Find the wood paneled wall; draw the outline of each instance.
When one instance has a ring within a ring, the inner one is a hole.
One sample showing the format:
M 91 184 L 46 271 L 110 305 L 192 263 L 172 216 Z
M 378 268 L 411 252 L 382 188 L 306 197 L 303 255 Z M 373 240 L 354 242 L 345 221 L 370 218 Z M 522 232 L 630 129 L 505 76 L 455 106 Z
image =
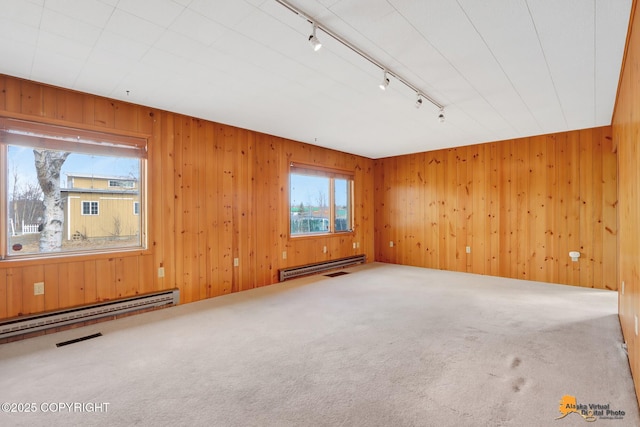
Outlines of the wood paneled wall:
M 373 164 L 372 160 L 234 127 L 48 86 L 0 75 L 0 114 L 73 126 L 115 132 L 132 132 L 149 136 L 148 183 L 148 250 L 110 255 L 77 256 L 24 261 L 0 261 L 0 319 L 178 287 L 184 303 L 274 283 L 278 280 L 277 272 L 280 268 L 363 253 L 373 261 Z M 288 170 L 291 160 L 355 171 L 355 233 L 312 239 L 288 239 Z M 33 282 L 45 281 L 45 295 L 33 296 Z M 158 267 L 165 267 L 165 278 L 158 278 Z M 239 267 L 233 267 L 233 258 L 239 258 Z M 353 242 L 360 242 L 360 249 L 353 249 Z
M 613 133 L 614 143 L 617 148 L 619 171 L 619 227 L 620 231 L 619 244 L 619 279 L 621 284 L 619 292 L 619 314 L 624 337 L 627 343 L 630 364 L 636 387 L 636 394 L 640 400 L 640 342 L 635 330 L 636 317 L 640 315 L 640 151 L 638 147 L 640 132 L 640 12 L 635 1 L 634 2 L 631 30 L 628 36 L 626 54 L 613 121 Z
M 375 254 L 378 261 L 448 270 L 616 290 L 617 180 L 616 157 L 612 150 L 611 127 L 603 127 L 422 153 L 375 160 Z M 581 251 L 580 262 L 572 262 L 568 254 L 571 250 Z

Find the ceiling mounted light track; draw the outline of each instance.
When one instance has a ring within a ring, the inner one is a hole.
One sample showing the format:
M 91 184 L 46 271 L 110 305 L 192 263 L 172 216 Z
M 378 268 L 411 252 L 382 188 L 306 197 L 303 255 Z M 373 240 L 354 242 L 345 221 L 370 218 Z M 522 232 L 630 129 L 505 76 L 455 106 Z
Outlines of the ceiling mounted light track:
M 417 108 L 423 104 L 422 100 L 426 100 L 439 109 L 440 113 L 438 117 L 442 123 L 444 120 L 444 105 L 438 102 L 404 78 L 396 73 L 390 70 L 383 64 L 373 58 L 369 55 L 317 21 L 296 7 L 283 0 L 274 0 L 278 3 L 289 10 L 313 25 L 312 33 L 308 38 L 316 51 L 322 46 L 317 39 L 315 30 L 320 29 L 326 34 L 383 71 L 385 76 L 379 87 L 384 91 L 389 84 L 389 76 L 393 77 L 397 80 L 416 93 L 420 102 L 416 101 Z M 313 42 L 318 41 L 319 47 Z

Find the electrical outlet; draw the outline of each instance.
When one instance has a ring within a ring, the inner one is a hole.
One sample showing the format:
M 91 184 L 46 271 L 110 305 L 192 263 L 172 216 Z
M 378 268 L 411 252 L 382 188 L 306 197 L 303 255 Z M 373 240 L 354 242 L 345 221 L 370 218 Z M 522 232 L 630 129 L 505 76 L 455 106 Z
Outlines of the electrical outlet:
M 356 244 L 358 249 L 359 247 L 360 249 L 360 242 L 358 242 Z
M 45 292 L 44 286 L 44 282 L 37 282 L 35 283 L 34 284 L 34 295 L 43 295 Z
M 326 255 L 327 251 L 327 247 L 325 246 L 323 246 L 323 253 L 325 253 Z
M 471 253 L 471 248 L 470 246 L 466 246 L 466 253 L 469 254 Z
M 394 247 L 394 242 L 392 241 L 389 242 L 389 247 Z
M 624 295 L 625 291 L 625 283 L 623 280 L 621 283 L 621 294 Z
M 165 272 L 164 267 L 159 267 L 158 270 L 158 277 L 161 278 L 165 277 Z
M 287 253 L 288 252 L 284 251 L 282 253 L 282 259 L 285 260 L 287 259 Z
M 353 242 L 352 247 L 353 245 L 353 249 L 356 249 L 357 245 L 356 242 Z
M 239 266 L 239 258 L 234 258 L 234 259 L 233 263 L 235 267 Z

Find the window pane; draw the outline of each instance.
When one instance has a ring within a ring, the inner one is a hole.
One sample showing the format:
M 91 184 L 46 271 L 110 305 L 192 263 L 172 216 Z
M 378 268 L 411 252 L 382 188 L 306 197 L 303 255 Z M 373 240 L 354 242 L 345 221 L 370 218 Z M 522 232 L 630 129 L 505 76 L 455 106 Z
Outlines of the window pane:
M 330 212 L 329 208 L 330 204 L 329 196 L 330 180 L 328 177 L 306 175 L 294 173 L 290 175 L 290 213 L 291 235 L 295 235 L 317 233 L 326 233 L 330 231 L 329 222 Z
M 349 200 L 350 196 L 350 180 L 344 179 L 334 179 L 334 199 L 335 203 L 334 207 L 335 213 L 335 232 L 346 231 L 351 231 L 350 210 L 349 212 L 350 206 Z
M 31 255 L 51 252 L 80 251 L 98 251 L 103 249 L 137 247 L 142 246 L 141 231 L 141 216 L 134 213 L 131 205 L 140 201 L 140 183 L 141 159 L 108 155 L 85 154 L 77 152 L 64 152 L 48 149 L 36 149 L 22 145 L 17 146 L 7 145 L 7 177 L 8 255 Z M 57 171 L 55 164 L 61 165 Z

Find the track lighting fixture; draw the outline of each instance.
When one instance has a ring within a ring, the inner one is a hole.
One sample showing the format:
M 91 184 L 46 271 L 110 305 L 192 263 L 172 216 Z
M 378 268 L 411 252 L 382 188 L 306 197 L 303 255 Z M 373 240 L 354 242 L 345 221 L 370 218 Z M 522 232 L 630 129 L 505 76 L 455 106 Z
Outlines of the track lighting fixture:
M 383 78 L 382 82 L 380 83 L 379 88 L 384 91 L 389 85 L 390 81 L 389 79 L 386 71 L 384 71 Z
M 319 40 L 316 35 L 317 26 L 314 22 L 314 24 L 312 24 L 312 33 L 309 37 L 309 41 L 312 46 L 314 51 L 319 51 L 322 46 L 321 42 Z
M 440 109 L 439 118 L 440 122 L 444 122 L 445 118 L 443 110 L 444 106 L 414 85 L 406 79 L 392 70 L 390 70 L 382 63 L 341 36 L 325 26 L 318 22 L 312 17 L 286 0 L 274 0 L 279 4 L 312 25 L 312 32 L 308 39 L 314 50 L 317 51 L 323 46 L 317 38 L 316 32 L 318 28 L 322 30 L 324 34 L 330 37 L 384 72 L 383 79 L 379 86 L 381 90 L 386 90 L 390 83 L 389 76 L 392 76 L 397 81 L 403 84 L 416 93 L 417 98 L 415 105 L 419 109 L 425 100 Z

